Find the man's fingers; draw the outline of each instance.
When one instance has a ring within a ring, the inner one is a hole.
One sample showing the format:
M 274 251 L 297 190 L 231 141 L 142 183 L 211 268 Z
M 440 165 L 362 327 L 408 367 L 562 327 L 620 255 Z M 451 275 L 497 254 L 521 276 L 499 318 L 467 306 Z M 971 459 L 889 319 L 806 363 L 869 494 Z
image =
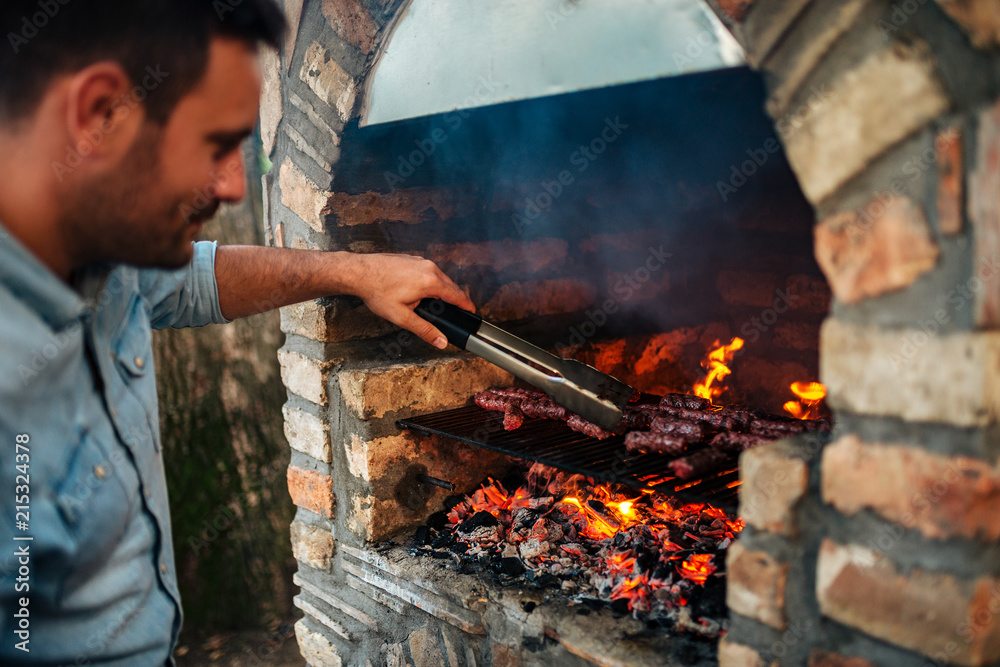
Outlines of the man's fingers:
M 429 321 L 425 320 L 412 311 L 407 311 L 409 315 L 405 315 L 396 323 L 400 326 L 410 331 L 428 343 L 439 349 L 445 349 L 448 344 L 446 337 L 434 326 Z

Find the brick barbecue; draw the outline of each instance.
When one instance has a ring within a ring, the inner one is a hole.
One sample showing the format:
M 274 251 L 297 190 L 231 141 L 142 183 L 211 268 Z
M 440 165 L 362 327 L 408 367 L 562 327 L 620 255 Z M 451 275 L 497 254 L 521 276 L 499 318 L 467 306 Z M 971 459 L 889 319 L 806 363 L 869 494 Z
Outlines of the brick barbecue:
M 290 531 L 298 568 L 299 646 L 310 665 L 824 665 L 1000 665 L 1000 474 L 996 470 L 1000 409 L 1000 73 L 1000 9 L 956 0 L 710 2 L 745 50 L 752 67 L 620 86 L 370 127 L 358 126 L 368 77 L 406 3 L 391 0 L 285 1 L 293 31 L 282 53 L 266 54 L 261 134 L 274 166 L 264 181 L 268 243 L 282 247 L 408 252 L 431 258 L 469 291 L 485 317 L 563 356 L 573 356 L 652 394 L 691 388 L 714 341 L 746 338 L 724 398 L 780 413 L 791 382 L 820 379 L 837 423 L 832 440 L 791 437 L 742 455 L 739 516 L 747 525 L 727 554 L 728 630 L 711 657 L 680 655 L 636 618 L 578 613 L 572 606 L 547 604 L 538 591 L 499 587 L 408 553 L 406 541 L 453 494 L 472 493 L 486 477 L 500 478 L 518 464 L 502 454 L 398 429 L 397 420 L 468 405 L 474 392 L 514 383 L 506 372 L 461 352 L 438 352 L 371 315 L 357 299 L 331 298 L 283 309 L 281 367 L 289 398 L 284 408 L 286 434 L 293 450 L 287 481 L 298 512 Z

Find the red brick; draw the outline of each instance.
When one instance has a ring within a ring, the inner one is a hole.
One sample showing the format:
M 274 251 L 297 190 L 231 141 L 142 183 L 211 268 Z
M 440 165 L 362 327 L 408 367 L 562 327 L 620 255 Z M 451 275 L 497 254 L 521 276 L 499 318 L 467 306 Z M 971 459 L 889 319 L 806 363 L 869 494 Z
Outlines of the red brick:
M 742 21 L 753 0 L 718 0 L 719 8 L 728 16 L 737 22 Z
M 780 278 L 774 274 L 724 270 L 720 272 L 716 283 L 718 291 L 724 300 L 731 305 L 770 308 L 776 298 L 775 293 L 781 286 Z
M 407 188 L 385 194 L 370 192 L 353 195 L 335 192 L 330 198 L 323 214 L 334 214 L 339 226 L 352 226 L 373 224 L 381 222 L 400 222 L 408 224 L 417 224 L 430 220 L 445 221 L 470 214 L 474 210 L 475 198 L 453 190 L 429 188 Z
M 483 318 L 500 321 L 507 321 L 547 315 L 553 315 L 579 311 L 594 307 L 598 300 L 597 291 L 591 284 L 581 280 L 567 279 L 555 279 L 550 280 L 523 282 L 514 282 L 505 284 L 481 307 Z
M 933 241 L 924 215 L 919 206 L 907 198 L 893 195 L 882 195 L 871 200 L 864 208 L 860 216 L 858 210 L 839 213 L 825 219 L 815 229 L 815 254 L 836 298 L 842 302 L 851 304 L 906 287 L 935 266 L 940 251 Z
M 938 226 L 942 233 L 950 235 L 960 234 L 964 226 L 962 148 L 962 135 L 958 128 L 950 128 L 937 135 L 935 142 L 936 159 L 939 180 L 937 198 L 937 206 Z
M 982 577 L 974 581 L 957 578 L 953 575 L 914 568 L 903 574 L 881 554 L 859 545 L 841 545 L 825 538 L 819 553 L 816 585 L 818 601 L 823 614 L 841 623 L 893 644 L 934 657 L 947 650 L 948 662 L 971 666 L 985 665 L 1000 658 L 1000 626 L 997 622 L 997 612 L 1000 608 L 1000 579 Z
M 968 193 L 969 218 L 973 228 L 975 269 L 983 284 L 976 291 L 975 320 L 980 328 L 1000 328 L 1000 272 L 997 268 L 997 263 L 1000 259 L 1000 198 L 997 194 L 1000 190 L 1000 102 L 979 114 L 976 153 L 976 161 L 968 180 Z
M 322 11 L 332 29 L 337 34 L 346 41 L 354 45 L 364 53 L 369 53 L 373 47 L 377 30 L 377 26 L 366 8 L 357 0 L 323 0 Z
M 992 541 L 1000 539 L 1000 471 L 982 461 L 964 457 L 948 457 L 934 454 L 919 447 L 862 442 L 856 435 L 846 435 L 824 449 L 822 468 L 822 491 L 824 500 L 850 516 L 868 507 L 889 520 L 919 531 L 930 538 L 968 537 Z
M 758 621 L 779 630 L 783 630 L 788 626 L 784 607 L 785 603 L 785 589 L 789 566 L 763 551 L 752 551 L 745 548 L 741 542 L 737 541 L 731 545 L 727 553 L 727 604 L 730 610 Z
M 857 657 L 850 657 L 835 653 L 819 650 L 814 650 L 809 657 L 808 667 L 878 667 L 867 660 Z
M 314 471 L 310 471 L 294 466 L 290 466 L 287 475 L 289 492 L 294 504 L 327 518 L 333 518 L 335 500 L 332 490 L 332 478 L 328 475 Z
M 510 239 L 480 243 L 435 244 L 428 247 L 426 256 L 447 271 L 451 268 L 462 269 L 473 267 L 488 267 L 498 272 L 509 269 L 521 275 L 538 273 L 558 269 L 565 265 L 567 259 L 568 243 L 560 239 L 547 239 L 529 242 L 521 242 Z
M 980 48 L 989 48 L 1000 44 L 1000 3 L 996 0 L 937 0 L 938 4 L 969 34 L 974 45 Z
M 794 509 L 806 492 L 808 483 L 808 464 L 797 455 L 789 444 L 780 441 L 749 450 L 742 455 L 740 471 L 741 480 L 739 514 L 746 523 L 762 530 L 788 536 L 797 534 L 797 527 L 794 520 Z
M 819 325 L 805 322 L 791 321 L 779 321 L 774 327 L 774 335 L 773 342 L 774 346 L 780 349 L 789 349 L 805 351 L 817 351 L 819 344 Z

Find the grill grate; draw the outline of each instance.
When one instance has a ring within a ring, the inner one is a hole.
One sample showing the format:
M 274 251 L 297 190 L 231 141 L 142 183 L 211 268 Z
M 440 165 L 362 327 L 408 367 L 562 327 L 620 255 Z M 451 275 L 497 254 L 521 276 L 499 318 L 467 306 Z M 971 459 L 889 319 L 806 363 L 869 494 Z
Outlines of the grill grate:
M 489 411 L 475 405 L 399 420 L 397 426 L 421 433 L 438 435 L 519 458 L 537 462 L 569 472 L 591 477 L 600 483 L 619 483 L 638 489 L 651 489 L 695 502 L 709 502 L 732 509 L 735 505 L 739 483 L 738 455 L 734 454 L 729 462 L 719 471 L 694 480 L 680 480 L 670 476 L 668 464 L 675 458 L 661 454 L 638 454 L 627 452 L 622 435 L 600 440 L 573 431 L 562 421 L 527 418 L 518 430 L 504 431 L 502 413 Z

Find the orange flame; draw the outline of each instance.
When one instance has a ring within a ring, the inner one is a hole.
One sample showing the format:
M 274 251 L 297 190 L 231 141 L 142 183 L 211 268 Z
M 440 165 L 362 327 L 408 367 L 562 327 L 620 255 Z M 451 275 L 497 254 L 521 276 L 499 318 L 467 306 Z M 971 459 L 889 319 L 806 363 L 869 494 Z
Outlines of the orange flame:
M 683 577 L 701 585 L 705 583 L 708 577 L 718 569 L 712 562 L 713 558 L 713 554 L 694 554 L 680 564 L 680 573 Z
M 826 397 L 826 387 L 820 382 L 793 382 L 790 386 L 791 391 L 798 397 L 798 401 L 788 401 L 783 406 L 785 410 L 798 419 L 815 419 L 819 417 L 819 403 Z
M 744 340 L 735 336 L 728 345 L 722 345 L 717 339 L 714 344 L 715 348 L 709 353 L 707 358 L 701 365 L 709 370 L 703 381 L 695 384 L 693 392 L 696 396 L 707 399 L 714 404 L 714 399 L 721 395 L 725 390 L 725 386 L 712 386 L 716 381 L 720 382 L 732 372 L 728 366 L 736 352 L 744 347 Z

